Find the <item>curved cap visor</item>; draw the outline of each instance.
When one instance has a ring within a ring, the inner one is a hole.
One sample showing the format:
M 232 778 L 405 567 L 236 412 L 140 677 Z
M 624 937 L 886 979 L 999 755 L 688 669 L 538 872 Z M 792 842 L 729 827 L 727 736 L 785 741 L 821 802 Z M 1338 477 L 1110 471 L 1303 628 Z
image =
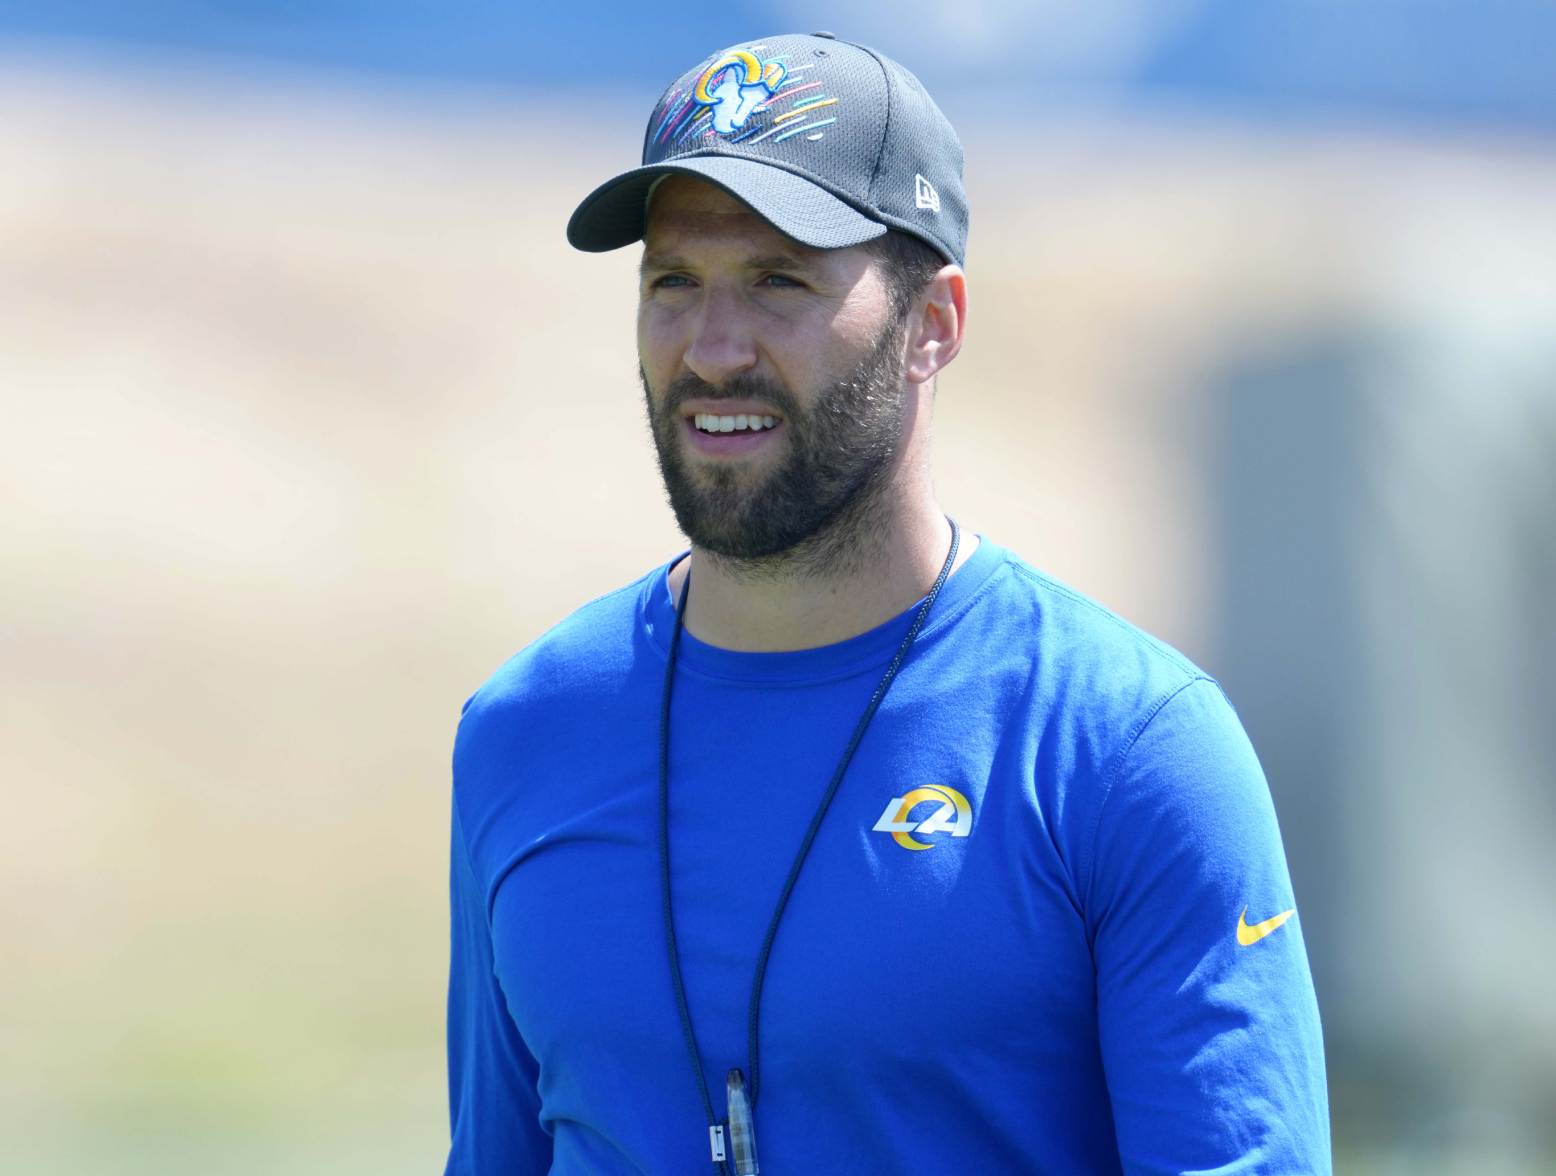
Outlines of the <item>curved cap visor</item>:
M 686 174 L 709 180 L 745 203 L 776 229 L 802 244 L 821 249 L 848 247 L 883 235 L 888 227 L 869 218 L 807 178 L 762 161 L 726 155 L 682 157 L 674 162 L 641 166 L 605 182 L 582 201 L 567 224 L 568 241 L 581 251 L 604 252 L 641 240 L 645 232 L 646 200 L 655 180 L 667 174 Z

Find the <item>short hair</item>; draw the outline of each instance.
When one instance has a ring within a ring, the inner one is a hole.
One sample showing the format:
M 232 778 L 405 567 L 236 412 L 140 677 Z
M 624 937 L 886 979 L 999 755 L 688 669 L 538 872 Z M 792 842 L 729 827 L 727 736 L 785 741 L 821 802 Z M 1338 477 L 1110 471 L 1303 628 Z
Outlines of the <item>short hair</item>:
M 919 237 L 896 229 L 890 229 L 883 235 L 864 242 L 865 250 L 881 264 L 888 292 L 898 319 L 906 315 L 915 300 L 939 270 L 948 264 L 939 252 Z

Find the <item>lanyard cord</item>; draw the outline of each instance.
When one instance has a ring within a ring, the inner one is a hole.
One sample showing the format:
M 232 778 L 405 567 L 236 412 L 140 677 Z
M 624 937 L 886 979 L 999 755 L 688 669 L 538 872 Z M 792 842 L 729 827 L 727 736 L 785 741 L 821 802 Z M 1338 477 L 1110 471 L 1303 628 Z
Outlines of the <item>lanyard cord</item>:
M 807 830 L 787 876 L 765 936 L 756 965 L 748 1015 L 749 1097 L 754 1112 L 759 1088 L 759 1013 L 766 968 L 784 910 L 813 842 L 857 748 L 950 573 L 959 547 L 960 531 L 955 521 L 947 517 L 953 537 L 943 566 L 859 720 Z M 659 800 L 661 892 L 671 977 L 686 1043 L 710 1128 L 718 1124 L 701 1059 L 683 982 L 674 923 L 670 876 L 669 797 L 670 708 L 676 663 L 690 590 L 689 570 L 676 613 L 662 695 L 659 748 Z
M 710 1129 L 718 1123 L 702 1066 L 689 1007 L 684 990 L 675 930 L 670 881 L 669 804 L 669 749 L 670 731 L 669 718 L 672 689 L 686 603 L 689 598 L 690 578 L 688 574 L 672 634 L 666 674 L 663 684 L 659 738 L 659 837 L 662 909 L 666 933 L 671 976 L 684 1036 L 690 1054 Z

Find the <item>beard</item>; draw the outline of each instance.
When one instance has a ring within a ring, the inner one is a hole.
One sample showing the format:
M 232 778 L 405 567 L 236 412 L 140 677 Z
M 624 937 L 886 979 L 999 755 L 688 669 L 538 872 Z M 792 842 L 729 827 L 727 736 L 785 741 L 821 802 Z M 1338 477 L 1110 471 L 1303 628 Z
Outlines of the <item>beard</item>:
M 905 324 L 893 319 L 850 373 L 823 389 L 806 411 L 788 389 L 768 378 L 742 373 L 715 387 L 688 372 L 670 384 L 657 404 L 640 365 L 648 417 L 669 502 L 683 534 L 736 576 L 762 577 L 784 572 L 833 573 L 858 560 L 879 536 L 888 506 L 884 492 L 901 445 L 905 408 L 901 353 Z M 759 400 L 773 406 L 783 421 L 787 447 L 776 467 L 760 477 L 731 463 L 687 461 L 681 406 L 691 399 Z

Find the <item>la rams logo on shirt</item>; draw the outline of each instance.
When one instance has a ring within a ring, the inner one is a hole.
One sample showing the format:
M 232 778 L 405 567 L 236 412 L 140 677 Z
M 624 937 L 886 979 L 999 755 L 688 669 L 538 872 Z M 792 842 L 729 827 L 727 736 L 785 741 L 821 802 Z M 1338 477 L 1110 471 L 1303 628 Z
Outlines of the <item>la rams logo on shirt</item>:
M 920 851 L 934 848 L 938 841 L 920 839 L 944 833 L 954 838 L 965 838 L 971 833 L 972 811 L 967 798 L 955 789 L 939 784 L 918 786 L 902 796 L 892 798 L 873 827 L 873 831 L 887 833 L 904 849 Z

